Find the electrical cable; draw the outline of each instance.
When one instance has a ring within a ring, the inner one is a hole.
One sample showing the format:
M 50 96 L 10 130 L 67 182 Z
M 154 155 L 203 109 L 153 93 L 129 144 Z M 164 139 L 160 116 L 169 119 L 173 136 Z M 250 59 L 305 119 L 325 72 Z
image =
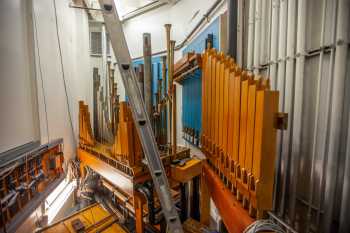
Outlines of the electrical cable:
M 32 4 L 32 12 L 33 16 L 34 30 L 35 36 L 34 36 L 37 52 L 38 58 L 38 62 L 39 74 L 41 82 L 41 87 L 43 95 L 44 106 L 45 116 L 46 126 L 47 136 L 47 140 L 48 144 L 50 141 L 49 126 L 48 119 L 47 104 L 45 91 L 43 78 L 41 61 L 39 43 L 38 39 L 37 22 L 36 15 L 34 7 L 34 4 Z M 34 61 L 36 60 L 34 57 Z M 35 54 L 34 55 L 35 57 Z
M 66 98 L 66 102 L 68 110 L 69 119 L 71 127 L 73 139 L 75 146 L 76 147 L 77 147 L 77 143 L 74 130 L 71 112 L 70 107 L 68 94 L 67 89 L 65 74 L 64 69 L 62 53 L 61 44 L 61 40 L 59 34 L 58 24 L 57 9 L 56 4 L 56 0 L 53 0 L 54 13 L 55 17 L 56 30 L 56 34 L 58 42 L 58 46 L 60 59 L 60 62 L 62 74 L 62 79 L 63 81 Z
M 248 233 L 265 232 L 272 232 L 281 233 L 285 233 L 285 231 L 278 225 L 270 220 L 257 220 L 251 224 L 245 229 L 243 233 Z

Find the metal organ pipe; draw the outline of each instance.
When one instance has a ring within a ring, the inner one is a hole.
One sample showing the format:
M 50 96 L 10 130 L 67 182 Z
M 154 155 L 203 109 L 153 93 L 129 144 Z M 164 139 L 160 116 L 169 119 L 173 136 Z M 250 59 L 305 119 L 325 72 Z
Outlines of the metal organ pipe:
M 343 106 L 347 65 L 347 58 L 349 46 L 348 38 L 349 28 L 349 18 L 350 4 L 348 0 L 339 0 L 338 4 L 337 15 L 336 38 L 335 64 L 334 67 L 334 77 L 332 89 L 331 116 L 330 114 L 330 129 L 328 149 L 328 158 L 326 166 L 325 201 L 324 200 L 325 207 L 325 211 L 323 223 L 323 232 L 330 232 L 333 215 L 334 200 L 336 195 L 336 185 L 339 159 L 339 155 L 341 127 L 343 112 Z M 341 220 L 344 225 L 348 219 L 346 216 L 342 215 Z M 342 214 L 345 212 L 342 209 Z M 341 226 L 345 228 L 346 225 Z
M 228 13 L 227 20 L 228 18 L 227 29 L 228 36 L 227 41 L 227 51 L 230 56 L 237 60 L 237 16 L 238 8 L 237 10 L 238 1 L 236 0 L 228 0 L 227 3 L 227 11 Z
M 320 99 L 322 72 L 324 57 L 324 43 L 326 8 L 326 0 L 322 0 L 322 17 L 321 26 L 320 45 L 320 49 L 321 47 L 318 69 L 318 73 L 317 86 L 316 97 L 315 116 L 314 120 L 315 124 L 313 134 L 312 150 L 311 155 L 312 156 L 311 163 L 311 167 L 309 183 L 309 188 L 308 192 L 309 196 L 309 204 L 307 212 L 307 217 L 306 232 L 309 232 L 310 226 L 311 225 L 312 211 L 311 207 L 313 203 L 314 195 L 315 173 L 315 168 L 316 152 L 321 153 L 317 149 L 317 142 L 319 138 L 318 134 L 319 124 L 319 117 Z
M 279 0 L 272 0 L 272 8 L 271 29 L 271 41 L 270 50 L 271 48 L 270 55 L 270 62 L 271 62 L 269 75 L 271 80 L 271 89 L 276 89 L 277 71 L 277 62 L 278 52 L 277 48 L 278 42 L 278 34 L 279 14 Z
M 259 61 L 260 65 L 266 63 L 266 52 L 264 52 L 268 49 L 266 45 L 267 40 L 266 39 L 266 35 L 268 30 L 266 28 L 266 22 L 268 22 L 270 18 L 269 15 L 270 15 L 267 9 L 266 8 L 270 6 L 270 5 L 267 0 L 261 0 L 261 12 L 260 17 L 261 19 L 259 25 L 260 23 L 260 39 L 261 37 L 259 44 L 260 51 L 259 54 Z
M 288 3 L 287 0 L 281 0 L 280 3 L 280 18 L 279 33 L 278 54 L 278 61 L 277 84 L 277 88 L 280 93 L 279 109 L 282 110 L 283 108 L 284 101 L 285 75 L 285 69 L 286 69 L 285 65 L 286 53 L 287 31 L 287 17 L 288 13 L 287 11 L 288 7 Z
M 255 19 L 254 15 L 255 9 L 255 0 L 250 0 L 249 3 L 249 8 L 248 27 L 248 38 L 247 65 L 247 69 L 250 71 L 252 71 L 253 67 L 253 63 L 254 43 L 254 23 Z
M 274 90 L 276 89 L 277 71 L 277 57 L 278 55 L 277 51 L 278 39 L 278 34 L 279 12 L 279 0 L 272 0 L 271 5 L 272 16 L 271 17 L 271 31 L 270 36 L 271 38 L 270 43 L 271 41 L 270 48 L 270 58 L 269 75 L 271 82 L 271 89 Z M 276 171 L 279 169 L 280 163 L 280 156 L 277 156 L 275 167 Z M 275 185 L 274 189 L 277 190 L 277 186 L 279 177 L 279 173 L 278 172 L 276 172 L 275 177 Z M 277 192 L 274 192 L 274 210 L 276 210 L 276 208 Z
M 295 25 L 296 21 L 296 0 L 288 0 L 288 11 L 287 46 L 286 69 L 285 92 L 285 103 L 283 111 L 285 112 L 292 113 L 293 111 L 294 73 L 294 67 L 295 61 L 294 62 L 295 47 L 295 33 L 296 29 Z M 290 158 L 290 140 L 292 136 L 292 132 L 291 127 L 288 127 L 286 131 L 283 132 L 281 157 L 283 157 L 285 162 L 281 164 L 283 166 L 284 174 L 282 182 L 282 192 L 281 196 L 282 198 L 280 206 L 281 216 L 285 215 L 284 214 L 285 208 L 285 200 L 287 185 L 287 170 L 289 166 Z M 288 126 L 292 126 L 292 117 L 288 117 Z
M 165 24 L 166 34 L 166 38 L 167 56 L 167 68 L 168 74 L 167 87 L 168 93 L 166 93 L 166 97 L 169 93 L 169 92 L 171 85 L 172 81 L 172 79 L 170 83 L 170 75 L 169 77 L 170 71 L 170 48 L 170 38 L 171 28 L 171 24 Z M 170 121 L 172 106 L 170 101 L 167 101 L 167 130 L 167 141 L 170 145 L 171 143 L 171 119 Z
M 143 36 L 143 45 L 144 65 L 144 81 L 143 79 L 144 85 L 144 100 L 146 108 L 146 110 L 151 120 L 152 118 L 153 120 L 152 113 L 152 60 L 151 53 L 152 55 L 151 42 L 151 34 L 149 33 L 144 33 Z
M 237 15 L 237 50 L 236 48 L 237 53 L 236 56 L 237 60 L 237 64 L 241 66 L 242 68 L 243 64 L 243 26 L 244 22 L 243 11 L 244 10 L 243 5 L 244 5 L 243 0 L 237 0 L 237 8 L 238 6 Z
M 298 3 L 298 8 L 297 12 L 298 17 L 297 26 L 297 35 L 296 74 L 295 78 L 294 101 L 293 126 L 292 152 L 291 156 L 290 177 L 294 177 L 291 180 L 291 186 L 289 202 L 289 216 L 290 222 L 294 223 L 295 215 L 296 195 L 298 176 L 301 148 L 302 114 L 303 102 L 304 76 L 305 54 L 306 21 L 307 4 L 307 0 L 300 0 Z
M 137 76 L 138 78 L 138 83 L 141 94 L 143 99 L 145 98 L 144 93 L 144 64 L 140 64 L 138 68 Z
M 350 223 L 348 220 L 348 212 L 350 205 L 350 156 L 348 156 L 346 156 L 345 166 L 344 171 L 345 171 L 344 176 L 343 188 L 342 195 L 342 201 L 341 199 L 342 206 L 340 214 L 340 232 L 350 232 Z M 348 137 L 347 144 L 347 150 L 345 154 L 350 155 L 350 119 L 348 121 L 348 128 L 347 139 Z M 350 113 L 349 116 L 350 117 Z
M 172 141 L 171 140 L 172 148 L 172 154 L 175 155 L 177 147 L 176 128 L 176 86 L 173 84 L 172 79 L 173 81 L 174 63 L 174 56 L 175 46 L 175 42 L 176 41 L 172 40 L 170 42 L 170 61 L 169 74 L 169 78 L 171 81 L 169 88 L 170 88 L 171 92 L 172 102 L 171 121 L 171 133 L 172 133 L 171 137 Z
M 325 107 L 326 116 L 322 124 L 326 126 L 327 130 L 329 127 L 330 104 L 331 98 L 331 92 L 332 82 L 334 78 L 333 75 L 334 66 L 335 52 L 335 46 L 331 46 L 330 51 L 329 72 L 328 70 L 327 85 L 326 102 L 322 103 Z M 319 135 L 319 144 L 322 148 L 320 149 L 321 153 L 321 161 L 323 161 L 322 168 L 321 176 L 319 182 L 320 190 L 324 190 L 325 166 L 326 162 L 327 138 L 328 138 L 327 133 L 322 133 L 322 136 Z M 337 14 L 336 16 L 337 8 L 337 1 L 326 1 L 329 2 L 333 2 L 332 11 L 332 17 L 331 26 L 332 30 L 331 35 L 332 35 L 331 40 L 331 44 L 335 45 L 336 41 L 336 26 Z M 318 197 L 319 203 L 317 207 L 316 222 L 316 226 L 320 226 L 319 225 L 321 214 L 321 209 L 322 201 L 324 198 L 324 192 L 319 192 Z
M 260 58 L 261 37 L 261 25 L 262 27 L 261 20 L 262 3 L 261 0 L 256 0 L 255 3 L 255 12 L 254 35 L 254 68 L 253 66 L 254 73 L 255 75 L 259 74 Z

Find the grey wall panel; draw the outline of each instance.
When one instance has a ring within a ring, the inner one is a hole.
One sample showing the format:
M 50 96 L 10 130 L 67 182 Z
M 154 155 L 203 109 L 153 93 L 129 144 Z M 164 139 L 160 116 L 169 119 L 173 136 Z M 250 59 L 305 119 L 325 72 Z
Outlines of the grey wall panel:
M 10 0 L 0 1 L 0 26 L 1 30 L 0 47 L 0 107 L 1 111 L 0 116 L 0 153 L 32 141 L 40 140 L 39 123 L 36 88 L 33 44 L 31 30 L 31 6 L 30 1 Z
M 348 58 L 347 73 L 345 84 L 345 93 L 343 97 L 337 99 L 337 104 L 341 103 L 343 107 L 341 120 L 341 128 L 337 136 L 340 140 L 339 151 L 335 154 L 329 154 L 330 131 L 332 131 L 330 121 L 332 105 L 336 102 L 331 98 L 337 93 L 332 93 L 335 81 L 340 77 L 335 76 L 334 68 L 336 51 L 335 46 L 336 23 L 335 18 L 339 17 L 339 13 L 343 10 L 335 7 L 342 1 L 349 5 L 349 0 L 295 0 L 298 6 L 303 1 L 307 2 L 306 25 L 306 45 L 305 64 L 303 76 L 303 95 L 301 105 L 296 105 L 294 100 L 299 97 L 292 94 L 285 95 L 281 106 L 286 106 L 287 101 L 291 101 L 294 106 L 292 112 L 288 112 L 289 117 L 293 119 L 294 110 L 297 106 L 302 108 L 301 129 L 301 145 L 299 167 L 298 172 L 296 196 L 296 219 L 291 221 L 287 218 L 288 210 L 282 212 L 279 208 L 285 204 L 293 196 L 291 192 L 294 178 L 291 174 L 290 165 L 286 160 L 291 157 L 290 149 L 284 147 L 296 148 L 291 142 L 298 136 L 291 133 L 291 139 L 279 140 L 278 148 L 282 151 L 279 171 L 278 184 L 276 194 L 277 202 L 276 215 L 287 222 L 295 229 L 301 232 L 322 230 L 322 223 L 326 220 L 323 215 L 325 208 L 330 208 L 325 205 L 325 194 L 331 191 L 326 189 L 326 166 L 328 162 L 336 159 L 335 176 L 331 173 L 332 179 L 335 179 L 336 185 L 330 187 L 335 191 L 332 218 L 336 224 L 332 226 L 334 232 L 338 231 L 336 225 L 340 218 L 340 212 L 342 205 L 341 198 L 345 200 L 343 192 L 344 182 L 349 182 L 344 176 L 344 165 L 348 151 L 348 137 L 350 98 L 350 58 Z M 268 10 L 270 16 L 264 21 L 265 29 L 262 33 L 260 56 L 260 66 L 267 65 L 259 70 L 259 74 L 265 76 L 271 73 L 272 62 L 269 45 L 278 47 L 278 44 L 271 44 L 271 0 L 262 1 L 262 8 Z M 243 33 L 243 46 L 245 53 L 249 34 Z M 295 85 L 295 63 L 291 80 L 289 80 L 288 85 Z M 290 57 L 279 57 L 280 60 L 291 58 L 294 63 L 299 54 L 294 54 Z M 279 90 L 285 93 L 287 89 L 294 87 L 280 85 Z M 282 67 L 285 63 L 280 61 L 277 66 L 277 74 Z M 324 17 L 324 27 L 323 46 L 322 45 L 322 21 Z M 244 19 L 248 20 L 248 6 L 244 12 Z M 286 189 L 285 195 L 283 191 L 282 179 L 285 179 Z M 291 120 L 288 127 L 292 127 L 296 123 Z M 281 0 L 276 0 L 275 4 L 280 7 Z M 287 21 L 292 20 L 288 11 Z M 323 14 L 323 2 L 326 8 Z M 245 24 L 245 32 L 249 26 Z M 245 55 L 244 67 L 247 63 Z M 279 23 L 282 17 L 279 13 Z M 349 39 L 344 41 L 349 44 Z M 262 58 L 267 55 L 267 60 Z M 326 50 L 324 46 L 329 46 Z M 300 16 L 296 15 L 296 19 Z
M 308 0 L 307 3 L 307 27 L 306 42 L 306 46 L 307 50 L 312 50 L 316 49 L 320 47 L 320 41 L 322 18 L 322 1 L 324 0 Z

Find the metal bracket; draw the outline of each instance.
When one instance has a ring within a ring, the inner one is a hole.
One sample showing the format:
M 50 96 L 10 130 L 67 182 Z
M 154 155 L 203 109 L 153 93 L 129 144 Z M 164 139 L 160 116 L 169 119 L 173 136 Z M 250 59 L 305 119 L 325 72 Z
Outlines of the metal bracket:
M 288 126 L 288 113 L 278 112 L 277 114 L 276 112 L 275 121 L 275 126 L 273 126 L 277 129 L 282 130 L 286 130 Z

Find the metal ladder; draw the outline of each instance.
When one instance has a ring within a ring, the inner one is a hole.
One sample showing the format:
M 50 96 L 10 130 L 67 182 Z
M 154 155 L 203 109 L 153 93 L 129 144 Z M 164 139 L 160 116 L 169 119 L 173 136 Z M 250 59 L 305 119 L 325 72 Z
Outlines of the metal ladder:
M 120 71 L 125 88 L 131 107 L 132 114 L 148 164 L 149 169 L 162 207 L 162 211 L 166 219 L 169 231 L 173 233 L 183 233 L 183 229 L 175 206 L 171 196 L 169 185 L 163 165 L 161 161 L 160 156 L 149 118 L 138 86 L 135 72 L 132 66 L 132 62 L 121 23 L 117 12 L 114 0 L 99 0 L 100 4 L 102 10 L 106 28 L 109 34 L 112 46 Z

